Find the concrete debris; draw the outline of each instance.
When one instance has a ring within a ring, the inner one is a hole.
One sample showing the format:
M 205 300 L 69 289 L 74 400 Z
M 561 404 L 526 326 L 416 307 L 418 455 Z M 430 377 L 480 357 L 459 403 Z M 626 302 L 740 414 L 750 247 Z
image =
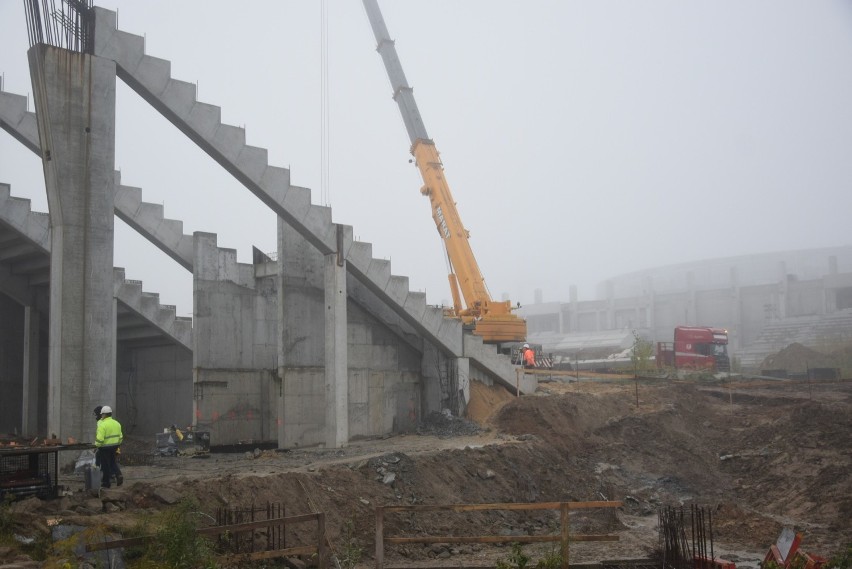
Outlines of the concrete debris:
M 488 469 L 484 471 L 478 471 L 477 473 L 478 477 L 484 480 L 486 480 L 493 479 L 496 475 L 494 471 L 489 469 Z
M 473 435 L 480 433 L 484 430 L 476 423 L 462 418 L 442 413 L 434 412 L 426 416 L 416 432 L 421 435 L 430 435 L 442 437 Z

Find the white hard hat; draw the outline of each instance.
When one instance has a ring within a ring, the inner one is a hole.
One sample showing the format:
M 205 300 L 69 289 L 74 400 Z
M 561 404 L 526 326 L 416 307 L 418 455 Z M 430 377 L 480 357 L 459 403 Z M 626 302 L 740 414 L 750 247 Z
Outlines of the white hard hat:
M 101 414 L 110 414 L 113 412 L 112 411 L 111 407 L 107 406 L 103 406 L 101 409 Z
M 529 344 L 525 343 L 523 346 L 523 348 L 529 348 Z

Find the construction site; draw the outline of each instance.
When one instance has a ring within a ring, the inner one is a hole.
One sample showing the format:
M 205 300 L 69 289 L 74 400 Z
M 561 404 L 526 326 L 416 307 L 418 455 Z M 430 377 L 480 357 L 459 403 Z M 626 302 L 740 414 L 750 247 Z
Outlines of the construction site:
M 852 276 L 850 247 L 706 263 L 667 269 L 678 277 L 637 273 L 610 280 L 600 301 L 521 305 L 490 297 L 433 142 L 427 132 L 376 0 L 362 0 L 412 151 L 450 267 L 450 306 L 432 305 L 365 242 L 291 179 L 289 168 L 270 164 L 267 149 L 247 144 L 245 127 L 223 123 L 221 107 L 199 100 L 196 83 L 172 77 L 171 61 L 146 53 L 146 37 L 119 29 L 116 13 L 86 1 L 26 2 L 32 98 L 0 88 L 0 127 L 42 162 L 45 192 L 50 211 L 39 212 L 0 176 L 0 456 L 0 569 L 35 567 L 557 567 L 711 569 L 847 569 L 852 552 Z M 277 249 L 243 261 L 211 229 L 189 233 L 115 165 L 116 84 L 119 79 L 268 209 L 277 226 Z M 187 318 L 113 264 L 116 217 L 192 276 L 192 313 Z M 109 405 L 124 428 L 118 485 L 104 489 L 96 468 L 94 408 Z M 771 266 L 771 283 L 752 279 L 750 265 Z M 680 282 L 685 289 L 654 289 L 651 281 Z M 700 280 L 703 268 L 725 278 Z

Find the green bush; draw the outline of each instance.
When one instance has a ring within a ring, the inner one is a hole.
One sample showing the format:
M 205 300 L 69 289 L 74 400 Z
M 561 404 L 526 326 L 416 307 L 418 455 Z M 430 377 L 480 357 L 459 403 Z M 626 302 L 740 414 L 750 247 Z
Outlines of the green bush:
M 523 553 L 521 544 L 516 542 L 512 544 L 512 550 L 507 560 L 499 560 L 495 565 L 495 569 L 525 569 L 531 558 Z
M 837 553 L 831 558 L 826 566 L 826 569 L 852 569 L 852 542 L 846 545 L 845 550 Z
M 4 497 L 6 498 L 0 503 L 0 542 L 5 542 L 13 538 L 14 521 L 11 509 L 11 503 L 14 497 L 10 494 Z
M 197 534 L 197 506 L 192 500 L 184 500 L 174 508 L 163 513 L 153 537 L 146 547 L 142 556 L 132 564 L 135 569 L 216 569 L 216 564 L 210 540 Z

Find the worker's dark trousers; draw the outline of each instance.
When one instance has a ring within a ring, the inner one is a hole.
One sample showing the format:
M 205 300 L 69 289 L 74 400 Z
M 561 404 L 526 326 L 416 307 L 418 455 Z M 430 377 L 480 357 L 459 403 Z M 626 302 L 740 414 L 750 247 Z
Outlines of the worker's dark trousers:
M 116 459 L 117 446 L 110 446 L 108 447 L 101 447 L 99 450 L 99 459 L 102 472 L 102 487 L 107 488 L 111 487 L 111 477 L 121 475 Z

